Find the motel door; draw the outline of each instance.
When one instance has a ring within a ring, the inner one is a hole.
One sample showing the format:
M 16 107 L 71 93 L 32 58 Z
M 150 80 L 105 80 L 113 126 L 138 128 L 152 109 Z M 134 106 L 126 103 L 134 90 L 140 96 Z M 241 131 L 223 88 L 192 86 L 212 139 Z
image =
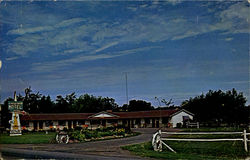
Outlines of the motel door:
M 68 121 L 68 127 L 70 130 L 72 123 L 71 125 L 72 121 Z
M 76 128 L 77 124 L 76 125 L 76 121 L 73 121 L 73 128 Z
M 152 118 L 152 128 L 155 128 L 155 120 L 156 119 Z
M 39 121 L 39 129 L 43 129 L 43 122 L 41 121 Z
M 128 120 L 128 128 L 130 128 L 130 120 Z
M 103 127 L 106 127 L 106 120 L 101 120 L 101 123 Z
M 159 128 L 159 120 L 157 120 L 156 123 L 156 128 Z
M 37 121 L 35 121 L 33 122 L 34 126 L 34 130 L 38 130 L 37 126 L 38 127 L 37 125 Z

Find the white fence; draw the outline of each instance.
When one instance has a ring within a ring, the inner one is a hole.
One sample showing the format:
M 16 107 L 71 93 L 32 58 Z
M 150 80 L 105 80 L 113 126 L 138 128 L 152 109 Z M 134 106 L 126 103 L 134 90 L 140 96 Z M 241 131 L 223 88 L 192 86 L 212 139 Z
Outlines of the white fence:
M 247 137 L 250 133 L 247 133 L 245 129 L 243 132 L 161 132 L 161 130 L 160 130 L 154 134 L 153 135 L 152 141 L 152 145 L 155 151 L 162 151 L 162 144 L 164 145 L 170 150 L 175 153 L 176 153 L 173 149 L 164 142 L 162 141 L 191 141 L 204 142 L 208 142 L 225 141 L 243 141 L 245 151 L 248 152 L 247 142 L 250 142 L 250 141 Z M 241 135 L 244 137 L 242 138 L 230 138 L 212 139 L 193 139 L 175 138 L 164 138 L 163 139 L 162 134 L 171 135 L 233 135 L 233 134 L 237 135 Z
M 187 122 L 186 124 L 187 128 L 192 127 L 200 128 L 199 127 L 199 122 Z

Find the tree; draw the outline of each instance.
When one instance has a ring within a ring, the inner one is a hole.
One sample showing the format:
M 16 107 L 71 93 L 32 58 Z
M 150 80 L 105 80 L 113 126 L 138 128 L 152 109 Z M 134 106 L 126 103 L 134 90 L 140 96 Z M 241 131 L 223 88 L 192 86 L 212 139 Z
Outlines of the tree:
M 126 106 L 126 110 L 129 111 L 143 111 L 152 110 L 155 108 L 153 107 L 152 107 L 150 102 L 148 102 L 141 100 L 131 100 L 130 99 L 129 104 L 130 105 Z M 124 110 L 125 109 L 125 105 L 123 105 Z
M 40 112 L 43 113 L 51 113 L 53 111 L 54 105 L 53 101 L 51 100 L 50 96 L 45 97 L 47 96 L 42 96 L 40 101 L 39 104 Z
M 39 106 L 40 101 L 42 96 L 39 92 L 35 93 L 32 93 L 31 87 L 25 89 L 25 97 L 22 97 L 19 93 L 18 100 L 23 101 L 23 107 L 24 111 L 28 112 L 29 113 L 40 113 L 40 107 L 42 106 Z
M 14 99 L 12 98 L 7 98 L 4 102 L 4 103 L 1 107 L 1 118 L 2 126 L 6 127 L 4 128 L 8 128 L 10 127 L 9 120 L 11 120 L 11 114 L 8 109 L 8 102 L 10 101 L 14 101 Z
M 219 125 L 222 123 L 226 123 L 229 125 L 233 125 L 237 124 L 248 123 L 248 113 L 250 112 L 246 112 L 247 107 L 245 106 L 246 102 L 246 98 L 243 95 L 243 93 L 239 93 L 234 89 L 231 91 L 224 92 L 220 90 L 216 91 L 214 91 L 210 90 L 206 95 L 201 94 L 201 95 L 190 99 L 185 101 L 182 103 L 182 107 L 195 114 L 196 118 L 201 122 L 205 122 L 207 123 L 209 122 L 214 124 L 215 123 Z
M 65 113 L 70 112 L 68 102 L 67 102 L 65 97 L 64 99 L 62 95 L 58 95 L 56 99 L 56 102 L 54 110 L 55 113 Z
M 91 95 L 86 94 L 82 95 L 78 98 L 77 98 L 72 106 L 72 111 L 75 112 L 81 112 L 90 113 L 103 111 L 110 110 L 115 110 L 119 107 L 118 106 L 113 98 L 105 97 L 106 98 L 100 97 L 96 97 L 92 95 Z
M 173 105 L 174 101 L 173 103 L 171 98 L 169 101 L 168 101 L 164 99 L 163 99 L 160 101 L 166 105 L 166 107 L 170 107 L 170 105 Z

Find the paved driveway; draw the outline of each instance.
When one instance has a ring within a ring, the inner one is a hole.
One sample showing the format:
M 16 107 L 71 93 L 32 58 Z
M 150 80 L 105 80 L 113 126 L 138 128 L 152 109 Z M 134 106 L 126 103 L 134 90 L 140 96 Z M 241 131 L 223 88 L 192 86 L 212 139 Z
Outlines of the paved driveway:
M 2 152 L 10 151 L 12 148 L 12 152 L 18 151 L 18 149 L 22 153 L 27 152 L 32 153 L 35 155 L 43 154 L 49 156 L 47 155 L 52 155 L 55 157 L 45 157 L 48 158 L 56 158 L 56 156 L 60 158 L 62 154 L 65 159 L 68 153 L 69 159 L 71 155 L 81 159 L 85 156 L 86 159 L 105 159 L 105 157 L 111 159 L 142 159 L 142 158 L 132 155 L 127 151 L 121 149 L 120 147 L 125 145 L 134 144 L 150 141 L 153 133 L 157 132 L 157 129 L 149 128 L 141 128 L 139 129 L 133 129 L 133 131 L 139 132 L 143 133 L 141 135 L 132 137 L 117 139 L 108 140 L 91 142 L 83 143 L 61 144 L 14 144 L 2 145 L 1 148 Z

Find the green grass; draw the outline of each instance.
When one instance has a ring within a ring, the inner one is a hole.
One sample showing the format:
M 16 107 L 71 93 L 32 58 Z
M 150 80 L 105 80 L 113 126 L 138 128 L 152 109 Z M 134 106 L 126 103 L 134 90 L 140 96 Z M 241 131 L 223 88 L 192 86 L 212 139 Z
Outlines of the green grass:
M 162 152 L 157 152 L 153 151 L 153 149 L 151 145 L 151 141 L 146 143 L 138 144 L 127 146 L 123 146 L 122 149 L 124 149 L 128 150 L 137 155 L 145 157 L 157 158 L 166 159 L 188 159 L 193 160 L 214 159 L 224 160 L 233 159 L 242 159 L 246 157 L 249 154 L 244 151 L 243 143 L 237 142 L 220 142 L 222 143 L 216 142 L 168 142 L 166 143 L 178 153 L 174 153 L 170 151 L 165 147 L 164 147 Z
M 10 136 L 7 134 L 0 134 L 0 144 L 32 144 L 49 143 L 54 143 L 55 141 L 55 137 L 56 133 L 54 132 L 50 132 L 47 134 L 44 133 L 46 132 L 33 132 L 31 133 L 23 133 L 23 135 L 19 136 Z
M 250 154 L 245 152 L 243 142 L 239 141 L 214 142 L 191 142 L 171 141 L 165 142 L 178 153 L 174 153 L 170 151 L 164 146 L 162 152 L 157 152 L 153 151 L 153 148 L 150 142 L 139 144 L 124 146 L 121 148 L 128 150 L 137 155 L 145 157 L 157 158 L 164 159 L 188 159 L 192 160 L 215 159 L 220 159 L 218 160 L 226 159 L 224 160 L 231 159 L 245 159 Z M 170 137 L 173 138 L 227 138 L 242 138 L 242 135 L 174 135 Z M 195 131 L 225 131 L 221 129 L 192 129 L 193 133 Z M 232 131 L 232 129 L 227 129 L 226 131 Z

